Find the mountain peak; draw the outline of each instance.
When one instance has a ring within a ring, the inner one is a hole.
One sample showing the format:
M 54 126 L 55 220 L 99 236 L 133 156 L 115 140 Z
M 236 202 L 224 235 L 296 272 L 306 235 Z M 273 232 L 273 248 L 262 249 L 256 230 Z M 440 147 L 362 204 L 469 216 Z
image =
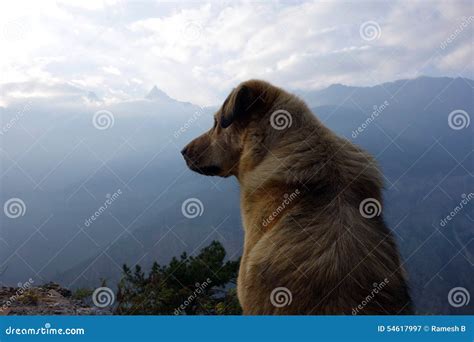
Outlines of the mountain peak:
M 334 83 L 336 84 L 332 84 L 326 89 L 338 89 L 349 88 L 349 86 L 339 83 Z
M 99 102 L 101 101 L 98 96 L 97 96 L 95 92 L 91 91 L 89 91 L 87 95 L 87 99 L 93 102 Z
M 172 98 L 168 96 L 165 92 L 161 90 L 155 85 L 153 87 L 148 94 L 147 94 L 145 98 L 151 100 L 165 99 L 166 100 L 172 100 Z

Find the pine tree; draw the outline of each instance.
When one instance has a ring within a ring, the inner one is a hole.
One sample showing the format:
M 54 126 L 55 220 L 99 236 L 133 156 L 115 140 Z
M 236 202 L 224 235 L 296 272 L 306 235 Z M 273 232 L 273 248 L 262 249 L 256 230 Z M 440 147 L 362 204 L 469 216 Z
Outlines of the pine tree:
M 240 261 L 225 261 L 226 253 L 224 248 L 218 241 L 214 241 L 195 257 L 183 253 L 179 259 L 173 258 L 167 266 L 161 266 L 155 262 L 147 275 L 138 264 L 133 271 L 126 265 L 123 266 L 123 277 L 119 284 L 117 296 L 117 313 L 131 315 L 157 315 L 164 314 L 187 315 L 210 314 L 240 314 L 241 310 L 236 296 L 235 285 Z

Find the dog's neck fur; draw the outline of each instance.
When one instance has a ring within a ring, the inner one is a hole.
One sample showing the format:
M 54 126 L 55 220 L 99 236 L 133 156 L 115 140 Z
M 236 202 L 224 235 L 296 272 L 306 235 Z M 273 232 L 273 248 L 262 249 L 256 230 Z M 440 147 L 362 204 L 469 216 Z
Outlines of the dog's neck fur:
M 245 137 L 247 145 L 244 149 L 237 175 L 241 189 L 241 202 L 242 216 L 246 234 L 245 249 L 249 250 L 265 232 L 270 229 L 290 211 L 295 202 L 278 214 L 271 224 L 266 225 L 262 224 L 282 202 L 287 195 L 295 191 L 310 192 L 313 196 L 319 192 L 325 191 L 329 201 L 337 196 L 348 205 L 356 208 L 362 199 L 369 197 L 375 198 L 381 201 L 381 191 L 382 183 L 379 171 L 371 156 L 345 139 L 338 137 L 314 117 L 310 110 L 305 105 L 306 112 L 294 114 L 292 126 L 285 132 L 270 128 L 262 134 L 261 127 L 250 127 Z M 269 120 L 270 112 L 261 119 Z M 293 96 L 290 101 L 301 101 Z M 257 125 L 265 124 L 257 121 Z

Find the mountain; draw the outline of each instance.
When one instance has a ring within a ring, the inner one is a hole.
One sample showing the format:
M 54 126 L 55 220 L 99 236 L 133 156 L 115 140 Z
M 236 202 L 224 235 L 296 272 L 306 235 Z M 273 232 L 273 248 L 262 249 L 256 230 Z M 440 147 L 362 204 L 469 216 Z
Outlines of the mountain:
M 153 100 L 168 100 L 166 101 L 174 100 L 166 94 L 166 93 L 161 90 L 155 85 L 145 97 L 146 99 Z
M 87 101 L 94 103 L 100 103 L 101 101 L 101 99 L 97 96 L 95 92 L 91 91 L 89 91 L 86 97 Z
M 145 97 L 145 99 L 156 102 L 166 104 L 173 104 L 178 103 L 185 106 L 192 107 L 196 105 L 190 104 L 192 103 L 177 100 L 172 98 L 163 91 L 159 89 L 155 84 Z
M 112 105 L 30 100 L 27 108 L 21 101 L 2 110 L 3 122 L 11 123 L 1 136 L 1 204 L 12 198 L 22 198 L 26 208 L 24 215 L 14 219 L 3 216 L 0 228 L 0 270 L 4 270 L 0 280 L 3 284 L 16 284 L 32 277 L 39 283 L 54 280 L 66 287 L 97 287 L 104 277 L 111 286 L 120 279 L 122 263 L 142 265 L 146 270 L 155 259 L 162 264 L 185 251 L 191 255 L 214 239 L 222 242 L 232 260 L 241 254 L 243 237 L 239 206 L 239 190 L 236 180 L 200 176 L 188 170 L 179 152 L 186 143 L 212 126 L 212 110 L 174 100 L 154 86 L 148 98 L 118 103 Z M 384 174 L 385 185 L 383 210 L 387 223 L 395 233 L 408 274 L 418 313 L 473 313 L 473 306 L 453 307 L 446 298 L 453 287 L 464 287 L 474 294 L 473 260 L 474 242 L 472 201 L 456 209 L 473 190 L 473 124 L 455 127 L 449 118 L 452 112 L 469 121 L 474 111 L 473 81 L 465 78 L 420 78 L 381 84 L 373 87 L 353 87 L 334 85 L 323 90 L 300 93 L 318 117 L 334 131 L 366 149 L 376 157 Z M 182 205 L 188 199 L 198 199 L 199 215 L 193 218 L 183 216 Z M 96 127 L 95 114 L 106 109 L 105 126 Z M 116 199 L 102 211 L 105 202 L 112 198 Z M 443 218 L 456 214 L 444 223 Z
M 474 81 L 466 78 L 432 77 L 422 76 L 415 79 L 406 79 L 389 82 L 369 87 L 357 87 L 338 84 L 332 85 L 327 88 L 316 91 L 298 91 L 297 93 L 312 107 L 340 104 L 339 105 L 352 107 L 355 100 L 359 105 L 374 105 L 376 100 L 386 100 L 394 97 L 394 99 L 404 99 L 408 105 L 412 105 L 412 101 L 420 101 L 431 95 L 430 101 L 426 102 L 425 106 L 432 105 L 439 102 L 444 102 L 443 99 L 456 100 L 457 96 L 450 99 L 445 91 L 452 97 L 457 90 L 461 91 L 460 96 L 464 96 L 474 84 Z

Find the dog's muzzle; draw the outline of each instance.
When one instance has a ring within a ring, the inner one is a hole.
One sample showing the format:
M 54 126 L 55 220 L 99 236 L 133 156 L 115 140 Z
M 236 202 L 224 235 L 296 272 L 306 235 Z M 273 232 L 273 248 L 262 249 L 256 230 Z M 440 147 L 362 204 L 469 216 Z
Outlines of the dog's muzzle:
M 198 173 L 205 175 L 212 176 L 219 175 L 222 171 L 223 170 L 219 167 L 214 165 L 204 166 L 199 166 L 197 162 L 189 155 L 189 150 L 187 146 L 181 150 L 181 154 L 182 154 L 188 167 L 192 170 Z

